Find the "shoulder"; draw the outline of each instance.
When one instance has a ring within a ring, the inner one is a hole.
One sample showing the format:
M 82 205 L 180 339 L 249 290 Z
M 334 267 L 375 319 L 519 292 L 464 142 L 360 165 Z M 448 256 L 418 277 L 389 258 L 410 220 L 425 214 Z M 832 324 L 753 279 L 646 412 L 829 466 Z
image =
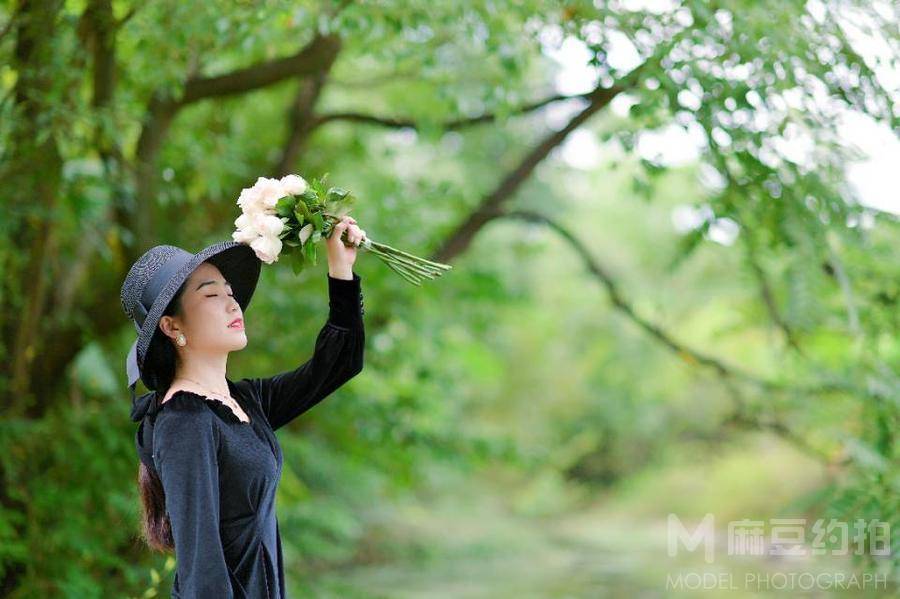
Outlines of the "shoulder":
M 260 403 L 260 396 L 259 379 L 247 377 L 233 381 L 228 380 L 233 389 L 237 391 L 243 399 L 245 399 L 258 406 Z
M 205 401 L 198 396 L 186 393 L 177 393 L 161 405 L 156 417 L 154 428 L 154 448 L 157 455 L 164 454 L 169 447 L 188 448 L 218 443 L 219 434 L 217 419 L 213 413 L 206 405 Z
M 213 422 L 212 413 L 207 406 L 205 399 L 198 395 L 187 392 L 176 392 L 172 397 L 160 404 L 156 417 L 156 428 L 158 429 L 162 426 L 184 426 L 197 426 Z
M 230 384 L 235 388 L 243 395 L 255 399 L 256 389 L 252 378 L 245 377 L 234 381 L 229 380 Z
M 220 447 L 220 434 L 215 417 L 209 410 L 190 399 L 183 399 L 177 395 L 164 404 L 165 409 L 158 414 L 153 433 L 153 459 L 161 478 L 165 481 L 173 477 L 195 477 L 198 469 L 208 469 L 216 466 Z

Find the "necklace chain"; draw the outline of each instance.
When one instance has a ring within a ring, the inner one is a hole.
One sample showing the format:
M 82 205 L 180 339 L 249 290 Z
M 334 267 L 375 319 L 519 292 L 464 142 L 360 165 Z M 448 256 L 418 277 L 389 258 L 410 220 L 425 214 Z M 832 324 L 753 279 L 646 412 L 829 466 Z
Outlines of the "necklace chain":
M 226 395 L 216 392 L 211 391 L 202 384 L 195 380 L 191 379 L 187 377 L 181 376 L 180 378 L 194 383 L 201 387 L 205 392 L 210 393 L 219 397 L 223 399 L 223 403 L 233 408 L 240 409 L 240 407 L 233 398 L 230 397 L 230 395 Z
M 208 388 L 201 383 L 195 380 L 191 379 L 187 377 L 181 376 L 180 378 L 194 383 L 201 387 L 203 390 L 218 396 L 226 398 L 230 400 L 232 399 L 227 395 L 209 390 Z

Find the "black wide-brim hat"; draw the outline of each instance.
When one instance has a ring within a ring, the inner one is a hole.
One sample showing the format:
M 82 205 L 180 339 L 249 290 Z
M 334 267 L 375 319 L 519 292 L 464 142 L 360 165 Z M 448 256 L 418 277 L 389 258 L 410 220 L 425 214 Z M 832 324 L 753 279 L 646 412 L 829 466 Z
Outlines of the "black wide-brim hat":
M 152 389 L 153 380 L 144 369 L 147 353 L 161 317 L 178 290 L 197 267 L 202 263 L 208 261 L 217 267 L 231 286 L 236 300 L 243 310 L 247 309 L 259 279 L 262 261 L 248 244 L 234 241 L 227 241 L 214 244 L 194 254 L 176 246 L 168 245 L 158 245 L 147 251 L 133 264 L 126 277 L 121 290 L 121 304 L 127 316 L 132 319 L 138 334 L 128 353 L 126 360 L 126 371 L 134 413 L 135 407 L 135 389 L 138 378 L 142 379 L 147 387 Z M 137 420 L 136 414 L 132 413 L 132 419 Z

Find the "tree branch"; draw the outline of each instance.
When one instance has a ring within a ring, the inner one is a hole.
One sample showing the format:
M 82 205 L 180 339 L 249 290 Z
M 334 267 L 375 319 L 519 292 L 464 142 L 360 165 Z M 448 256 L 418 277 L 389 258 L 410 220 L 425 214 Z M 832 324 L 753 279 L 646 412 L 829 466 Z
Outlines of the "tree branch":
M 288 115 L 288 135 L 286 139 L 279 159 L 273 171 L 272 177 L 280 177 L 289 173 L 296 162 L 304 144 L 309 137 L 313 130 L 313 111 L 316 104 L 319 99 L 328 74 L 324 71 L 301 81 Z
M 731 426 L 747 430 L 760 431 L 768 431 L 783 439 L 796 448 L 814 459 L 830 466 L 845 466 L 852 460 L 845 458 L 835 463 L 834 459 L 826 452 L 812 445 L 798 433 L 779 420 L 772 418 L 766 418 L 756 417 L 737 411 L 730 415 L 721 423 L 725 426 Z
M 187 81 L 181 99 L 176 102 L 181 106 L 208 98 L 229 96 L 259 89 L 290 78 L 314 74 L 330 67 L 341 46 L 340 38 L 334 35 L 318 36 L 296 54 L 243 68 L 220 76 L 191 78 Z
M 758 259 L 754 240 L 751 239 L 752 233 L 748 232 L 745 238 L 744 244 L 747 251 L 747 260 L 758 282 L 763 303 L 766 308 L 770 318 L 777 328 L 781 330 L 788 344 L 796 350 L 801 356 L 805 355 L 797 340 L 792 328 L 782 316 L 778 308 L 772 289 L 765 272 Z
M 712 369 L 721 376 L 744 380 L 769 389 L 772 384 L 728 365 L 715 358 L 690 348 L 676 340 L 666 331 L 637 314 L 633 307 L 622 295 L 615 280 L 594 258 L 588 249 L 577 237 L 561 224 L 548 217 L 533 211 L 519 209 L 500 213 L 498 217 L 518 219 L 533 223 L 540 223 L 552 229 L 570 244 L 576 253 L 581 257 L 590 273 L 599 280 L 606 290 L 611 303 L 642 329 L 685 361 L 693 365 L 698 365 Z
M 448 263 L 452 258 L 466 250 L 479 230 L 493 218 L 497 216 L 503 205 L 519 188 L 540 162 L 572 132 L 597 112 L 606 106 L 620 93 L 637 85 L 648 66 L 658 64 L 681 39 L 681 35 L 675 35 L 673 38 L 659 44 L 649 58 L 626 74 L 610 88 L 596 88 L 587 94 L 588 106 L 572 118 L 564 128 L 547 136 L 542 142 L 523 158 L 519 165 L 487 196 L 465 222 L 458 226 L 432 255 L 431 260 Z
M 837 253 L 831 246 L 830 242 L 826 238 L 826 247 L 828 254 L 828 262 L 840 287 L 845 302 L 848 320 L 848 326 L 851 333 L 855 336 L 859 337 L 861 333 L 860 321 L 854 298 L 852 285 L 841 260 Z
M 126 14 L 115 22 L 115 29 L 118 30 L 122 28 L 134 17 L 138 10 L 140 8 L 146 5 L 148 3 L 143 2 L 135 4 L 130 8 Z
M 402 118 L 384 117 L 356 112 L 339 112 L 314 116 L 312 127 L 317 127 L 332 121 L 346 121 L 363 124 L 368 124 L 392 128 L 420 128 L 419 122 L 411 119 Z M 541 100 L 520 106 L 509 114 L 517 116 L 529 113 L 555 102 L 574 99 L 591 99 L 591 92 L 582 94 L 570 95 L 557 94 Z M 486 113 L 481 115 L 449 120 L 438 126 L 445 130 L 457 130 L 471 126 L 495 121 L 499 117 L 493 113 Z
M 562 225 L 550 218 L 534 211 L 518 209 L 496 214 L 495 218 L 512 218 L 545 225 L 554 230 L 571 245 L 584 262 L 589 272 L 603 284 L 613 305 L 642 329 L 689 364 L 702 366 L 712 370 L 722 377 L 738 380 L 752 385 L 763 391 L 796 393 L 802 395 L 815 395 L 829 393 L 863 393 L 863 390 L 841 383 L 827 382 L 809 386 L 786 385 L 751 374 L 687 346 L 677 340 L 668 332 L 637 314 L 629 302 L 622 296 L 614 279 L 593 257 L 587 247 Z
M 172 122 L 180 109 L 191 103 L 210 98 L 222 97 L 251 91 L 279 82 L 288 78 L 313 74 L 323 68 L 329 68 L 341 46 L 340 38 L 333 35 L 317 36 L 308 45 L 294 55 L 262 63 L 214 77 L 192 77 L 186 82 L 181 98 L 174 99 L 159 91 L 153 94 L 149 103 L 145 120 L 137 145 L 135 164 L 136 214 L 130 225 L 137 238 L 136 246 L 129 251 L 135 254 L 146 248 L 157 238 L 154 205 L 158 173 L 157 158 Z
M 432 260 L 446 263 L 466 250 L 478 232 L 492 219 L 499 215 L 501 208 L 506 201 L 510 199 L 532 173 L 539 163 L 547 157 L 553 149 L 562 143 L 568 135 L 601 109 L 608 105 L 611 100 L 622 91 L 622 87 L 615 86 L 607 89 L 598 88 L 591 92 L 588 106 L 573 117 L 563 128 L 548 135 L 522 159 L 519 163 L 481 203 L 462 224 L 455 229 L 432 256 Z
M 745 372 L 679 342 L 668 332 L 637 314 L 634 308 L 622 295 L 615 280 L 593 257 L 584 244 L 566 228 L 552 219 L 536 212 L 525 210 L 516 210 L 502 213 L 502 218 L 512 218 L 545 225 L 557 232 L 575 251 L 582 259 L 590 273 L 602 283 L 614 307 L 626 315 L 629 319 L 691 366 L 700 366 L 713 370 L 731 394 L 736 407 L 723 424 L 758 430 L 768 430 L 778 435 L 805 453 L 828 464 L 833 462 L 827 454 L 810 444 L 798 433 L 776 418 L 762 418 L 749 413 L 748 406 L 735 382 L 748 383 L 764 391 L 792 392 L 805 395 L 832 392 L 844 392 L 853 390 L 840 386 L 822 385 L 807 387 L 795 387 L 773 382 Z

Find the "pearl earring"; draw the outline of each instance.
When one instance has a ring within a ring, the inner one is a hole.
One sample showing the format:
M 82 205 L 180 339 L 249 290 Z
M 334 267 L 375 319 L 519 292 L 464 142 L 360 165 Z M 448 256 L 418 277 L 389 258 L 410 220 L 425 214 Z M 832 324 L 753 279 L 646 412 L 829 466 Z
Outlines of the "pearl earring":
M 179 346 L 183 346 L 182 347 L 186 345 L 186 339 L 183 333 L 179 333 L 176 342 Z

